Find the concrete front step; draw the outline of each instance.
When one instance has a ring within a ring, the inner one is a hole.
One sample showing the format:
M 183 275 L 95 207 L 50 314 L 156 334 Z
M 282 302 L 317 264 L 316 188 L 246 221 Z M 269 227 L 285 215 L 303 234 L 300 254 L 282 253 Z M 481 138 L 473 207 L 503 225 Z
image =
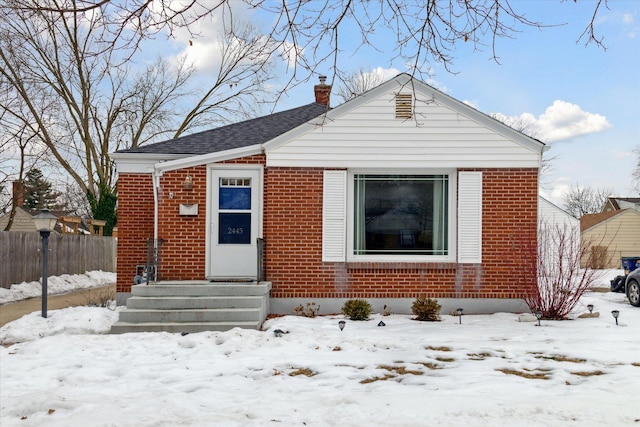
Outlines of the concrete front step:
M 235 327 L 257 329 L 262 325 L 269 311 L 269 294 L 271 287 L 271 282 L 249 283 L 213 283 L 206 281 L 191 281 L 177 282 L 173 281 L 132 286 L 132 295 L 127 301 L 127 309 L 120 313 L 119 321 L 110 328 L 112 333 L 155 331 L 182 332 L 218 331 L 231 329 Z
M 260 296 L 268 293 L 271 287 L 271 283 L 267 282 L 254 283 L 256 282 L 238 283 L 232 282 L 218 283 L 203 281 L 185 281 L 183 282 L 160 282 L 148 285 L 144 284 L 136 285 L 132 286 L 132 296 L 236 296 Z
M 158 296 L 150 297 L 132 296 L 127 301 L 127 309 L 164 309 L 168 310 L 189 309 L 206 309 L 229 308 L 260 308 L 264 299 L 260 296 L 227 296 L 223 297 L 205 296 L 166 296 L 162 297 Z
M 260 321 L 260 308 L 242 309 L 193 309 L 179 310 L 167 309 L 163 310 L 151 309 L 128 309 L 120 312 L 119 321 L 131 323 L 166 322 L 172 323 L 181 322 L 209 322 L 232 321 Z
M 111 334 L 118 334 L 136 332 L 159 332 L 182 333 L 194 333 L 208 331 L 226 331 L 237 327 L 245 329 L 258 329 L 262 322 L 180 322 L 176 323 L 164 322 L 160 323 L 156 322 L 138 323 L 118 322 L 111 327 Z

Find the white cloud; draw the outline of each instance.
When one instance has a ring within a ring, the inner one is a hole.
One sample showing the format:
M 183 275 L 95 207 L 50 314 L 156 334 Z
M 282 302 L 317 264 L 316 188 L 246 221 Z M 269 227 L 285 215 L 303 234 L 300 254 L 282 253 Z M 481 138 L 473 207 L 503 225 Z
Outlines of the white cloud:
M 377 67 L 371 71 L 371 74 L 373 74 L 381 78 L 382 81 L 387 81 L 400 74 L 399 70 L 395 68 L 387 68 Z
M 634 18 L 633 14 L 628 13 L 623 15 L 622 20 L 623 23 L 629 25 L 627 24 L 631 24 L 634 22 Z
M 621 159 L 633 157 L 632 156 L 635 154 L 631 151 L 624 151 L 614 150 L 613 153 L 613 157 L 617 159 Z
M 579 136 L 603 131 L 611 126 L 606 117 L 602 115 L 583 111 L 578 105 L 557 99 L 551 106 L 547 108 L 543 114 L 536 120 L 537 124 L 544 139 L 549 142 L 570 139 Z
M 532 113 L 524 113 L 519 116 L 506 116 L 499 113 L 495 113 L 495 117 L 508 124 L 518 123 L 525 124 L 534 132 L 525 132 L 532 134 L 537 138 L 545 142 L 550 142 L 566 140 L 584 135 L 601 132 L 607 129 L 611 126 L 606 117 L 596 113 L 592 113 L 582 110 L 579 105 L 560 100 L 555 100 L 552 105 L 546 108 L 545 112 L 536 118 Z

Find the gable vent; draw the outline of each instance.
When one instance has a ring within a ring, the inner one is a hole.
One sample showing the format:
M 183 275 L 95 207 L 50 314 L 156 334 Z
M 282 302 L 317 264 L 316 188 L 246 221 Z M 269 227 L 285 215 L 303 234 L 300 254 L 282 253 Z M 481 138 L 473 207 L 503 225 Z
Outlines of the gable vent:
M 396 99 L 395 118 L 402 119 L 411 119 L 413 115 L 412 109 L 413 105 L 412 100 L 412 94 L 397 94 Z

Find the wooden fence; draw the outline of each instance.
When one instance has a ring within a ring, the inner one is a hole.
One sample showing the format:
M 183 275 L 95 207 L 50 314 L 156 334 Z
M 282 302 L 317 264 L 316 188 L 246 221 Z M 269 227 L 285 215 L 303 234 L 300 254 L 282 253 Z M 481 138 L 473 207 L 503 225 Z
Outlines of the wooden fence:
M 75 235 L 66 235 L 51 233 L 48 242 L 48 276 L 58 276 L 64 274 L 82 274 L 88 271 L 97 270 L 116 272 L 116 257 L 117 239 L 110 237 Z M 13 284 L 39 280 L 42 273 L 42 241 L 38 232 L 0 232 L 0 287 L 8 288 Z

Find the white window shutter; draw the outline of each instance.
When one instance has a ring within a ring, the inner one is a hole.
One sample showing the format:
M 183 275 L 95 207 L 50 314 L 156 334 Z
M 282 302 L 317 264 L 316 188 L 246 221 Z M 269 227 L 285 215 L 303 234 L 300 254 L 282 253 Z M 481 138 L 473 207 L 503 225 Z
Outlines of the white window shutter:
M 459 172 L 458 177 L 458 263 L 482 263 L 482 172 Z
M 328 262 L 345 262 L 346 231 L 346 206 L 347 172 L 343 170 L 325 170 L 323 182 L 323 213 L 322 260 Z

